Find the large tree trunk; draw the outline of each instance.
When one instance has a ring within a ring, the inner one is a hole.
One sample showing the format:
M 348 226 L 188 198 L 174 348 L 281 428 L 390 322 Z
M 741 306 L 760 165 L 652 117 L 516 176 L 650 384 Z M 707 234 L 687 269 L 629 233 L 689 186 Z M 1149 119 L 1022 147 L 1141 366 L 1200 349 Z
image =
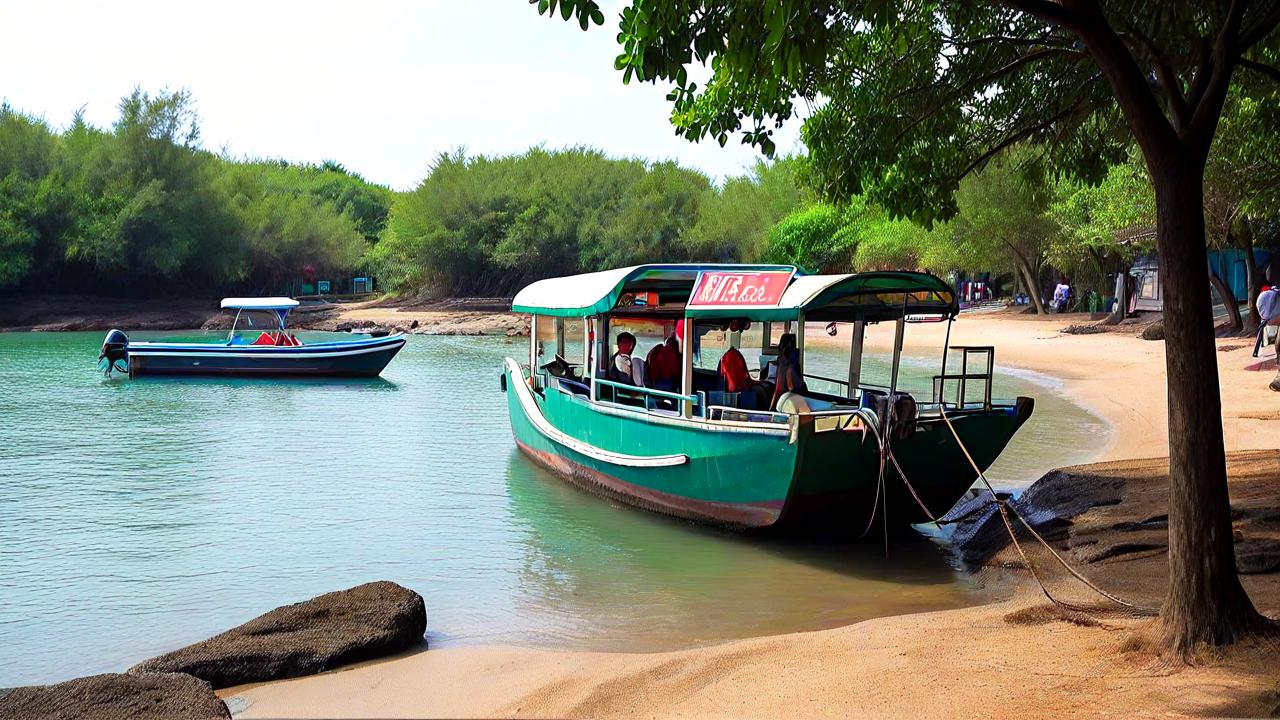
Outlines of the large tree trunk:
M 1116 306 L 1103 324 L 1109 325 L 1118 324 L 1125 319 L 1129 302 L 1128 283 L 1128 269 L 1122 262 L 1117 273 L 1115 292 Z
M 1036 310 L 1037 314 L 1046 314 L 1046 310 L 1040 292 L 1039 282 L 1036 274 L 1029 264 L 1020 254 L 1015 252 L 1014 255 L 1015 264 L 1024 281 L 1028 288 L 1028 294 Z
M 1218 273 L 1210 269 L 1209 276 L 1212 286 L 1222 301 L 1230 322 L 1229 332 L 1234 335 L 1241 330 L 1242 324 L 1241 314 L 1234 293 Z
M 1252 337 L 1256 334 L 1261 323 L 1261 319 L 1257 309 L 1257 299 L 1261 289 L 1262 281 L 1253 252 L 1253 241 L 1252 232 L 1246 227 L 1244 232 L 1234 236 L 1237 246 L 1243 251 L 1246 268 L 1246 279 L 1248 288 L 1247 297 L 1247 310 L 1241 334 Z
M 1219 385 L 1209 289 L 1205 279 L 1209 272 L 1204 235 L 1202 162 L 1167 157 L 1149 158 L 1157 199 L 1157 237 L 1163 293 L 1169 424 L 1170 484 L 1169 525 L 1169 588 L 1161 614 L 1166 647 L 1185 654 L 1199 643 L 1228 644 L 1264 624 L 1239 581 L 1234 551 L 1226 471 Z

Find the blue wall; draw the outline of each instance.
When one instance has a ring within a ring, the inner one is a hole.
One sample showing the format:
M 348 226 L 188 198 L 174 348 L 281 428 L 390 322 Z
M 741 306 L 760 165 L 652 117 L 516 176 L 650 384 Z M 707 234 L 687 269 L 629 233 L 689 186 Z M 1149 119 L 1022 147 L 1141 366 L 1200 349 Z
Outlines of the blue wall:
M 1208 255 L 1211 269 L 1218 274 L 1229 287 L 1238 300 L 1243 301 L 1248 299 L 1247 271 L 1245 262 L 1244 251 L 1239 249 L 1224 249 L 1222 250 L 1209 250 Z M 1267 263 L 1271 255 L 1268 251 L 1254 249 L 1254 257 L 1258 266 L 1262 266 Z

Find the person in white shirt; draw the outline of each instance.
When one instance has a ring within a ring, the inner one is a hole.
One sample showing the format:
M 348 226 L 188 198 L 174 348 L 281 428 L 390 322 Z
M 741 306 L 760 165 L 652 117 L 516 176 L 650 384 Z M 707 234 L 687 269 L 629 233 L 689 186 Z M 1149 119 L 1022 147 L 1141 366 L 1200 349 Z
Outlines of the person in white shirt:
M 1070 293 L 1070 287 L 1064 279 L 1055 288 L 1052 305 L 1053 309 L 1057 312 L 1065 312 L 1067 303 Z
M 1256 308 L 1262 321 L 1262 326 L 1259 330 L 1258 345 L 1265 341 L 1268 326 L 1280 327 L 1280 287 L 1272 286 L 1263 288 L 1256 301 Z M 1280 392 L 1280 367 L 1278 368 L 1277 377 L 1271 381 L 1269 386 L 1271 390 Z M 1280 338 L 1277 338 L 1276 345 L 1277 362 L 1280 366 Z

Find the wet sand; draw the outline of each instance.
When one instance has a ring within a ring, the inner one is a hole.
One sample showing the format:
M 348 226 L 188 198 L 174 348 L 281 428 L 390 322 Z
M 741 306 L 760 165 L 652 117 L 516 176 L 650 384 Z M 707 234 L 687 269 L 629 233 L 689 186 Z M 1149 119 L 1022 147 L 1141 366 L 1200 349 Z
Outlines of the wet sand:
M 664 717 L 1037 717 L 1266 716 L 1280 706 L 1280 655 L 1273 646 L 1245 642 L 1189 668 L 1123 648 L 1141 620 L 1116 619 L 1093 625 L 1067 622 L 1040 610 L 1044 597 L 1027 587 L 1009 601 L 974 608 L 874 619 L 837 629 L 742 640 L 705 648 L 659 653 L 562 652 L 503 647 L 457 648 L 420 652 L 308 678 L 222 691 L 239 717 L 417 717 L 421 716 Z M 1101 460 L 1115 460 L 1109 470 L 1147 476 L 1147 502 L 1159 502 L 1159 475 L 1149 458 L 1167 455 L 1163 343 L 1137 339 L 1137 331 L 1069 336 L 1058 332 L 1080 316 L 1039 317 L 997 312 L 963 316 L 952 333 L 952 344 L 996 345 L 998 365 L 1030 369 L 1062 380 L 1062 390 L 1110 422 L 1114 432 Z M 1275 365 L 1252 371 L 1251 341 L 1221 339 L 1218 354 L 1227 450 L 1280 449 L 1280 395 L 1266 389 Z M 1234 486 L 1274 508 L 1280 479 L 1271 469 L 1272 455 L 1263 454 L 1232 472 L 1251 484 Z M 1163 574 L 1117 559 L 1106 571 L 1127 581 L 1129 592 L 1160 596 Z M 1271 615 L 1280 613 L 1275 574 L 1245 578 L 1256 605 Z M 1122 504 L 1108 509 L 1107 521 L 1151 512 L 1150 507 Z M 912 334 L 920 342 L 941 341 L 943 326 L 915 326 Z

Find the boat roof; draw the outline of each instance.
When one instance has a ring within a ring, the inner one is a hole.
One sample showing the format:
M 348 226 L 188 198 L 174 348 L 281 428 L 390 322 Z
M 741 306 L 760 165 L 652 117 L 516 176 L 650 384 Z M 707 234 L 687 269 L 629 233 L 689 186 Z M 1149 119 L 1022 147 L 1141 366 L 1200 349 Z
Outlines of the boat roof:
M 291 310 L 299 305 L 299 301 L 286 297 L 243 298 L 231 297 L 222 299 L 221 308 L 225 309 L 248 310 Z
M 582 317 L 619 311 L 632 314 L 702 318 L 743 317 L 756 320 L 793 320 L 803 312 L 808 320 L 852 320 L 859 316 L 874 321 L 909 316 L 955 317 L 959 309 L 954 290 L 944 281 L 929 273 L 909 271 L 884 271 L 828 275 L 804 275 L 791 265 L 704 264 L 656 264 L 635 266 L 542 280 L 523 288 L 513 300 L 513 312 L 568 317 Z M 702 275 L 712 273 L 731 275 L 782 275 L 787 287 L 777 300 L 766 305 L 691 302 L 694 289 L 701 287 Z M 619 305 L 620 299 L 640 293 L 657 293 L 658 305 Z

